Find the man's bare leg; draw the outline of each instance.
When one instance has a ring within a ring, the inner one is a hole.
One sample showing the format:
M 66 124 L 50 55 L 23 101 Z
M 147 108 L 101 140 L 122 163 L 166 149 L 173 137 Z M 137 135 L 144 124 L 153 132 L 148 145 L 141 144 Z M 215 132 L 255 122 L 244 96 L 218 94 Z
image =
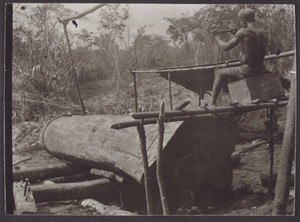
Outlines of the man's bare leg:
M 210 106 L 216 106 L 216 102 L 219 94 L 224 84 L 224 81 L 221 76 L 217 74 L 217 75 L 214 82 L 212 92 L 212 100 L 210 104 Z
M 216 102 L 218 97 L 221 90 L 229 80 L 236 81 L 239 79 L 236 75 L 232 74 L 234 73 L 234 69 L 238 68 L 236 67 L 232 67 L 234 68 L 229 68 L 219 69 L 215 77 L 215 78 L 212 90 L 212 100 L 210 104 L 210 106 L 216 106 Z

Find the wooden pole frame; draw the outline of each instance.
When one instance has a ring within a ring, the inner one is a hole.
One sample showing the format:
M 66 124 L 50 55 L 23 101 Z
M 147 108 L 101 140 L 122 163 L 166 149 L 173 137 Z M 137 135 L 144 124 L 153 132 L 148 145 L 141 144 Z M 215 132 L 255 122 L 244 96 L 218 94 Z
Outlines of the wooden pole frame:
M 218 66 L 218 68 L 223 68 L 240 66 L 241 65 L 239 61 L 240 60 L 228 60 L 230 61 L 221 62 L 217 64 L 208 64 L 193 66 L 172 67 L 163 68 L 159 69 L 147 70 L 128 70 L 129 72 L 142 73 L 150 73 L 148 74 L 155 73 L 163 73 L 174 72 L 183 71 L 200 70 L 204 70 L 217 68 L 215 67 Z M 269 60 L 282 58 L 286 57 L 293 56 L 295 55 L 295 51 L 287 51 L 289 52 L 285 52 L 278 54 L 280 55 L 273 54 L 265 56 L 265 60 Z
M 154 213 L 154 208 L 152 194 L 151 179 L 149 171 L 148 158 L 147 154 L 146 141 L 145 128 L 144 130 L 143 120 L 141 120 L 140 123 L 141 124 L 137 126 L 137 130 L 139 135 L 140 141 L 140 147 L 142 156 L 144 172 L 144 183 L 146 200 L 147 210 L 147 214 L 149 215 L 153 215 Z
M 80 90 L 76 73 L 75 68 L 74 61 L 72 53 L 71 47 L 67 30 L 67 22 L 64 22 L 63 25 L 64 30 L 67 42 L 69 54 L 69 56 L 71 63 L 71 68 L 73 76 L 74 81 L 75 83 L 78 96 L 82 109 L 82 113 L 84 114 L 86 113 L 85 108 L 81 94 Z
M 268 112 L 267 111 L 268 118 L 269 130 L 268 128 L 269 144 L 269 175 L 268 192 L 268 196 L 271 197 L 272 197 L 273 194 L 272 189 L 273 174 L 274 158 L 274 127 L 275 121 L 274 123 L 275 108 L 271 108 L 268 114 Z
M 164 113 L 165 105 L 163 101 L 160 106 L 160 114 L 158 120 L 158 128 L 159 132 L 157 152 L 156 168 L 156 172 L 157 182 L 159 187 L 160 197 L 164 215 L 169 215 L 169 209 L 166 192 L 164 180 L 163 169 L 163 159 L 162 152 L 163 148 L 164 130 Z
M 290 182 L 292 167 L 292 163 L 295 155 L 296 121 L 296 107 L 297 103 L 296 94 L 296 86 L 297 82 L 296 73 L 296 56 L 294 57 L 293 68 L 291 72 L 290 71 L 291 77 L 291 85 L 289 101 L 287 108 L 287 116 L 284 135 L 280 156 L 280 167 L 278 173 L 275 190 L 275 199 L 274 201 L 272 215 L 285 215 L 286 211 L 290 188 Z
M 172 94 L 171 81 L 171 74 L 172 73 L 168 72 L 168 83 L 169 95 L 170 105 L 170 109 L 173 110 Z
M 137 90 L 137 86 L 136 77 L 136 73 L 132 72 L 131 73 L 133 77 L 134 91 L 135 108 L 135 112 L 138 112 L 138 105 Z
M 200 108 L 187 111 L 185 110 L 174 110 L 167 112 L 165 112 L 165 116 L 166 118 L 182 116 L 192 116 L 204 114 L 213 114 L 226 113 L 228 112 L 233 113 L 237 112 L 238 113 L 243 113 L 257 110 L 265 108 L 283 107 L 287 105 L 287 101 L 276 102 L 267 101 L 267 102 L 256 104 L 248 104 L 241 106 L 226 106 L 222 107 L 204 108 Z M 137 113 L 134 113 L 130 115 L 135 119 L 157 118 L 158 118 L 159 114 L 159 112 L 141 112 Z

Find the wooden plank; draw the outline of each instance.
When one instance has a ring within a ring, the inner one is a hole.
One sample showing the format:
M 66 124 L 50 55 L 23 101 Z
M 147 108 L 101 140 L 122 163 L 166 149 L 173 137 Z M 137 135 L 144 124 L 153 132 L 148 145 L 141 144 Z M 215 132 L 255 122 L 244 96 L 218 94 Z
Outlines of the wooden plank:
M 16 211 L 16 214 L 32 214 L 36 212 L 37 210 L 36 204 L 35 203 L 35 199 L 34 199 L 32 190 L 30 189 L 30 185 L 25 186 L 26 184 L 26 182 L 22 181 L 20 182 L 14 182 L 13 185 L 13 193 Z M 26 191 L 24 194 L 25 189 L 26 187 Z

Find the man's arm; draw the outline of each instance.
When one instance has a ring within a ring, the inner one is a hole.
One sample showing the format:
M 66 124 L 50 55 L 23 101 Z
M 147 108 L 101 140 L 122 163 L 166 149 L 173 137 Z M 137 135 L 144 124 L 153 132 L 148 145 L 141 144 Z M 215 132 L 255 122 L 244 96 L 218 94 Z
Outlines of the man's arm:
M 241 28 L 235 35 L 232 39 L 227 42 L 226 42 L 222 40 L 221 40 L 220 36 L 216 35 L 214 35 L 214 37 L 216 40 L 218 44 L 221 49 L 227 51 L 237 46 L 239 43 L 244 32 L 243 28 L 242 30 Z

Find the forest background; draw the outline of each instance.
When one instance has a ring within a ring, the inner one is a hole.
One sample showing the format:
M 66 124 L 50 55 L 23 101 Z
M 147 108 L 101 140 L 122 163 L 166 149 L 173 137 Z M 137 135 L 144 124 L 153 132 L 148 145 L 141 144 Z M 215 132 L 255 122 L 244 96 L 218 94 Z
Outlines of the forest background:
M 207 64 L 219 61 L 225 61 L 238 58 L 240 50 L 238 47 L 228 52 L 222 52 L 218 58 L 218 47 L 212 36 L 213 30 L 225 30 L 239 27 L 238 11 L 246 7 L 253 8 L 256 12 L 257 24 L 264 29 L 269 37 L 268 54 L 295 50 L 295 17 L 293 5 L 206 5 L 190 14 L 184 13 L 179 17 L 167 17 L 163 20 L 168 23 L 168 27 L 165 31 L 168 37 L 150 32 L 150 26 L 142 26 L 134 33 L 129 29 L 126 22 L 129 18 L 130 4 L 108 4 L 97 11 L 97 32 L 83 29 L 79 32 L 72 32 L 70 27 L 74 24 L 68 24 L 68 30 L 78 79 L 84 105 L 89 114 L 112 114 L 125 115 L 131 112 L 134 106 L 134 99 L 132 77 L 127 70 Z M 13 72 L 12 76 L 13 84 L 13 141 L 15 146 L 29 134 L 37 135 L 45 121 L 62 114 L 81 108 L 79 102 L 73 77 L 63 25 L 58 22 L 57 18 L 77 14 L 63 4 L 46 3 L 42 4 L 14 4 L 13 15 Z M 165 99 L 167 103 L 168 84 L 157 76 L 144 74 L 138 77 L 139 105 L 144 111 L 157 110 L 161 101 Z M 268 68 L 287 77 L 292 65 L 293 58 L 286 58 L 267 62 Z M 197 104 L 198 100 L 196 95 L 179 86 L 174 84 L 173 93 L 175 104 L 188 99 Z M 227 33 L 222 36 L 223 40 L 228 40 L 233 36 Z

